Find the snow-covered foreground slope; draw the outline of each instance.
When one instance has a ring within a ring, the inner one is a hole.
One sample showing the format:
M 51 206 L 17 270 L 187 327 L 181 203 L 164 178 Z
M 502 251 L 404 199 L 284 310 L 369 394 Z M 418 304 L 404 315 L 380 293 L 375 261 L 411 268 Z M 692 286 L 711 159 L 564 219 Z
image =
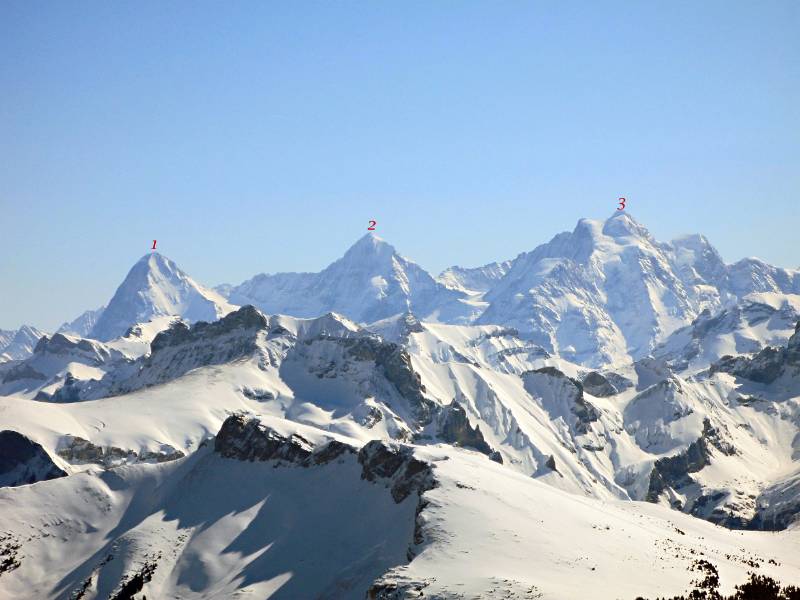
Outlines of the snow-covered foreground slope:
M 428 543 L 411 564 L 397 568 L 382 578 L 382 585 L 424 590 L 424 597 L 459 598 L 632 599 L 645 594 L 649 596 L 683 593 L 697 576 L 691 569 L 695 560 L 706 559 L 718 567 L 724 592 L 747 579 L 746 573 L 754 569 L 750 560 L 758 563 L 760 571 L 787 582 L 800 582 L 800 530 L 771 533 L 730 531 L 658 506 L 637 502 L 603 501 L 568 494 L 472 455 L 443 448 L 420 450 L 419 456 L 435 461 L 434 473 L 439 486 L 424 494 L 427 505 L 421 514 L 423 535 Z
M 273 419 L 270 428 L 249 428 L 244 420 L 226 424 L 219 436 L 187 458 L 163 465 L 141 465 L 79 475 L 0 491 L 0 549 L 9 559 L 0 578 L 0 595 L 10 598 L 129 598 L 136 594 L 158 598 L 417 598 L 633 598 L 640 594 L 678 593 L 689 587 L 693 562 L 702 557 L 718 567 L 724 590 L 744 581 L 753 567 L 784 581 L 800 580 L 800 538 L 797 530 L 774 533 L 729 531 L 658 506 L 581 498 L 537 482 L 473 453 L 448 446 L 414 448 L 372 443 L 360 448 L 356 440 L 327 438 L 311 428 Z

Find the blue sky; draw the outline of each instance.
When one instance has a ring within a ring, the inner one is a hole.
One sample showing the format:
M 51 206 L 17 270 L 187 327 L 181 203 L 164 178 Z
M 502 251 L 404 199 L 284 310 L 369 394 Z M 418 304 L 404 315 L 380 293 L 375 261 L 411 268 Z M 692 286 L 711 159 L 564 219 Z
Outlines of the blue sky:
M 435 273 L 452 263 L 473 266 L 527 251 L 584 217 L 605 218 L 613 213 L 618 196 L 627 196 L 630 212 L 661 240 L 694 231 L 705 233 L 728 261 L 754 255 L 782 266 L 800 266 L 797 234 L 800 223 L 800 11 L 799 2 L 234 2 L 25 2 L 0 3 L 0 286 L 0 327 L 11 328 L 25 322 L 48 328 L 107 301 L 129 268 L 157 237 L 161 250 L 203 283 L 238 282 L 261 271 L 318 270 L 342 254 L 375 218 L 379 235 Z

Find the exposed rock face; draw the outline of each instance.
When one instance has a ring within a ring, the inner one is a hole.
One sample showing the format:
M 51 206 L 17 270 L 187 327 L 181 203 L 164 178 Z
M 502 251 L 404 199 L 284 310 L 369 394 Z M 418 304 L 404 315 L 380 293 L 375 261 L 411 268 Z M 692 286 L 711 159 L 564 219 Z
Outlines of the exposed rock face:
M 113 446 L 100 446 L 78 436 L 66 436 L 63 444 L 57 451 L 58 455 L 71 463 L 82 464 L 90 463 L 97 464 L 106 468 L 110 468 L 129 463 L 154 461 L 158 463 L 176 460 L 185 456 L 183 452 L 165 444 L 158 453 L 151 451 L 140 453 L 129 449 L 125 449 Z
M 591 395 L 598 397 L 606 397 L 613 396 L 619 393 L 616 387 L 610 383 L 606 377 L 595 371 L 589 373 L 583 378 L 582 383 L 584 390 Z
M 159 384 L 176 378 L 194 369 L 209 365 L 224 364 L 241 358 L 255 355 L 258 351 L 257 335 L 268 328 L 268 319 L 252 306 L 245 306 L 212 323 L 200 321 L 191 326 L 182 321 L 176 321 L 166 330 L 157 334 L 151 343 L 151 354 L 138 362 L 139 368 L 132 376 L 110 383 L 110 392 L 103 395 L 116 395 Z
M 556 467 L 555 457 L 552 455 L 550 455 L 545 463 L 546 467 L 553 471 L 558 472 L 557 465 Z
M 710 463 L 708 449 L 704 439 L 700 437 L 684 451 L 674 456 L 662 458 L 655 461 L 651 472 L 649 486 L 646 499 L 651 502 L 657 502 L 660 495 L 669 488 L 676 489 L 690 484 L 694 482 L 688 474 L 698 472 Z
M 222 336 L 238 329 L 267 329 L 269 324 L 268 319 L 253 306 L 248 305 L 230 313 L 221 319 L 210 323 L 202 321 L 196 323 L 190 327 L 181 321 L 177 321 L 168 329 L 156 335 L 151 344 L 152 353 L 155 354 L 164 348 Z
M 251 388 L 244 385 L 241 389 L 243 395 L 249 399 L 262 402 L 272 400 L 274 399 L 274 395 L 270 392 L 265 390 Z
M 35 354 L 45 354 L 59 355 L 80 356 L 85 364 L 91 364 L 99 366 L 112 358 L 112 352 L 103 344 L 84 339 L 72 339 L 60 333 L 55 333 L 52 337 L 44 336 L 40 338 L 34 349 Z
M 622 392 L 634 386 L 634 383 L 629 379 L 619 374 L 612 372 L 605 372 L 603 375 L 606 380 L 619 392 Z
M 371 337 L 353 337 L 349 338 L 340 338 L 339 342 L 347 346 L 347 354 L 357 360 L 372 361 L 379 367 L 386 378 L 409 403 L 415 417 L 420 424 L 425 425 L 431 422 L 436 406 L 434 402 L 425 396 L 426 389 L 422 383 L 420 375 L 413 370 L 410 355 L 400 345 L 385 342 L 379 338 Z
M 654 464 L 651 472 L 649 486 L 646 499 L 651 502 L 657 502 L 660 495 L 669 488 L 677 490 L 693 483 L 690 473 L 698 472 L 710 464 L 711 446 L 726 455 L 734 455 L 736 451 L 732 444 L 724 440 L 717 429 L 712 426 L 710 420 L 706 418 L 703 422 L 703 429 L 700 437 L 688 447 L 685 451 L 673 456 L 659 459 Z M 706 518 L 703 514 L 709 502 L 716 502 L 726 495 L 724 492 L 713 492 L 708 495 L 701 495 L 691 507 L 691 513 Z
M 710 367 L 710 373 L 724 372 L 759 383 L 771 383 L 786 373 L 797 375 L 800 371 L 800 321 L 795 328 L 795 332 L 789 339 L 786 348 L 766 347 L 751 358 L 744 356 L 724 356 Z
M 215 440 L 215 451 L 224 457 L 249 461 L 262 461 L 273 460 L 305 467 L 326 464 L 344 455 L 356 455 L 356 449 L 347 444 L 334 440 L 315 448 L 309 441 L 298 435 L 284 436 L 254 418 L 234 414 L 225 420 Z M 413 492 L 420 494 L 435 486 L 431 465 L 413 457 L 413 448 L 374 440 L 357 452 L 358 463 L 362 466 L 362 478 L 371 482 L 385 481 L 396 503 L 400 503 Z
M 0 577 L 4 573 L 11 571 L 19 567 L 21 563 L 18 554 L 21 547 L 21 542 L 11 534 L 0 534 Z
M 2 378 L 2 383 L 9 383 L 22 380 L 29 380 L 44 381 L 48 379 L 47 375 L 41 373 L 28 364 L 24 362 L 13 367 L 6 372 Z
M 136 594 L 143 590 L 144 585 L 151 580 L 158 564 L 157 560 L 146 561 L 139 570 L 128 574 L 123 579 L 115 592 L 110 596 L 109 600 L 135 600 Z M 158 559 L 161 556 L 159 552 Z
M 426 491 L 436 486 L 431 465 L 414 457 L 412 448 L 389 443 L 379 440 L 373 440 L 367 444 L 359 451 L 358 461 L 362 466 L 362 478 L 372 482 L 382 479 L 387 480 L 387 484 L 390 488 L 392 496 L 396 503 L 400 503 L 415 491 L 420 496 Z
M 58 467 L 57 467 L 42 446 L 16 431 L 6 430 L 0 432 L 0 487 L 24 485 L 65 476 L 68 474 Z
M 479 426 L 471 427 L 464 408 L 454 400 L 441 411 L 439 418 L 439 436 L 445 441 L 452 444 L 473 449 L 490 456 L 495 452 L 485 440 Z
M 309 441 L 298 435 L 284 436 L 264 425 L 257 419 L 234 414 L 225 420 L 215 440 L 215 451 L 224 457 L 252 461 L 263 461 L 275 459 L 300 464 L 312 454 L 313 446 Z

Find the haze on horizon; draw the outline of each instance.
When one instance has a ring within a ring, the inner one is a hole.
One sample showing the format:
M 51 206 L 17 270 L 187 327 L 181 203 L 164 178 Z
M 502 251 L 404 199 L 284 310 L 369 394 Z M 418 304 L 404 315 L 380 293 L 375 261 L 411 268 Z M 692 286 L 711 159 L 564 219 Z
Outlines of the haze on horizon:
M 260 272 L 320 270 L 342 255 L 376 219 L 376 233 L 433 274 L 451 265 L 474 266 L 514 257 L 574 227 L 579 218 L 606 219 L 625 195 L 630 213 L 663 242 L 685 233 L 704 233 L 729 263 L 750 255 L 782 267 L 800 267 L 795 239 L 800 223 L 800 5 L 789 1 L 764 4 L 572 5 L 413 2 L 400 5 L 264 5 L 258 4 L 72 5 L 7 2 L 0 7 L 0 146 L 0 198 L 4 251 L 0 267 L 0 329 L 29 323 L 47 330 L 107 301 L 134 262 L 158 239 L 158 249 L 203 284 L 238 283 Z

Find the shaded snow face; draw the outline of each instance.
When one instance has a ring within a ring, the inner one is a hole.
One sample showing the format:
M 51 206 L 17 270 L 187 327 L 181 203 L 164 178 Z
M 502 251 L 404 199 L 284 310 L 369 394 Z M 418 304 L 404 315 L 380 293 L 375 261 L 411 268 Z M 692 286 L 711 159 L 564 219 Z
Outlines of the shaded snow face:
M 57 466 L 41 445 L 15 431 L 5 430 L 0 432 L 0 487 L 24 485 L 65 476 L 65 472 Z
M 374 442 L 359 450 L 333 440 L 316 448 L 299 436 L 284 437 L 259 423 L 231 416 L 218 436 L 213 453 L 210 444 L 186 459 L 151 468 L 136 466 L 107 472 L 101 476 L 76 475 L 52 490 L 61 499 L 61 519 L 47 517 L 50 490 L 29 489 L 11 497 L 20 510 L 13 518 L 7 510 L 0 514 L 0 527 L 20 551 L 18 566 L 0 579 L 0 597 L 70 598 L 82 591 L 89 598 L 113 598 L 134 581 L 145 596 L 190 598 L 233 597 L 242 594 L 263 598 L 362 598 L 374 580 L 389 569 L 407 562 L 409 550 L 415 543 L 415 519 L 421 495 L 432 483 L 429 466 L 413 457 L 410 449 Z M 24 530 L 24 543 L 15 544 Z M 59 552 L 68 543 L 70 553 Z

